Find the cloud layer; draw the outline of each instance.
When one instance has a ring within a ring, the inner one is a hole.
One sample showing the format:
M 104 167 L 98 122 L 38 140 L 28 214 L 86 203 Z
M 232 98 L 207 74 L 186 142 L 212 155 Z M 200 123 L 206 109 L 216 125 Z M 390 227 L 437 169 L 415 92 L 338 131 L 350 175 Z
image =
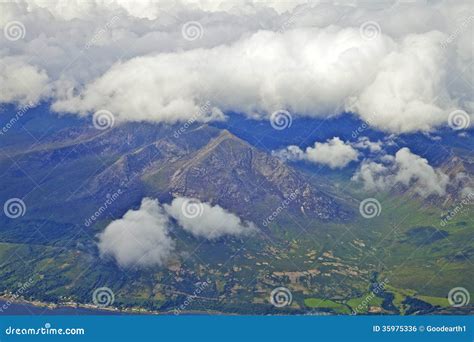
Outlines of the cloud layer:
M 102 256 L 110 255 L 116 260 L 118 264 L 124 267 L 134 266 L 138 267 L 158 265 L 162 265 L 166 263 L 173 253 L 175 244 L 168 232 L 169 221 L 167 216 L 157 201 L 149 198 L 144 198 L 138 210 L 130 210 L 121 218 L 110 223 L 99 237 L 98 247 Z
M 413 153 L 407 147 L 399 149 L 395 156 L 387 155 L 383 156 L 379 162 L 371 160 L 364 160 L 359 169 L 353 177 L 353 180 L 362 182 L 365 188 L 370 191 L 387 190 L 396 185 L 401 185 L 412 190 L 420 196 L 425 197 L 432 195 L 443 196 L 449 183 L 449 177 L 439 170 L 435 169 L 429 165 L 427 160 Z
M 30 103 L 37 103 L 40 99 L 48 90 L 48 76 L 44 70 L 40 70 L 36 67 L 10 57 L 0 59 L 0 103 L 17 103 L 23 105 Z
M 275 152 L 274 155 L 287 160 L 305 160 L 314 163 L 325 165 L 333 169 L 338 168 L 342 168 L 348 165 L 352 161 L 356 161 L 358 158 L 358 152 L 348 143 L 343 142 L 338 136 L 331 139 L 328 139 L 326 143 L 316 142 L 313 147 L 307 147 L 305 151 L 294 145 L 288 146 L 286 149 Z
M 194 199 L 180 197 L 174 199 L 170 205 L 165 204 L 164 207 L 167 213 L 174 218 L 183 229 L 197 237 L 202 237 L 208 239 L 216 239 L 227 235 L 236 236 L 252 234 L 256 229 L 255 225 L 251 222 L 241 220 L 238 216 L 227 211 L 218 205 L 212 206 L 207 203 L 203 203 L 198 200 Z
M 196 237 L 208 239 L 215 239 L 227 236 L 240 236 L 255 233 L 256 227 L 253 223 L 241 220 L 238 216 L 227 211 L 218 205 L 213 206 L 195 199 L 179 197 L 173 200 L 171 204 L 162 206 L 156 199 L 144 198 L 138 210 L 130 210 L 120 219 L 112 221 L 98 237 L 98 248 L 102 257 L 113 257 L 121 267 L 132 267 L 163 266 L 174 256 L 176 243 L 169 233 L 171 226 L 170 217 L 174 218 L 182 229 Z
M 143 2 L 130 4 L 124 1 L 93 2 L 65 4 L 30 0 L 26 2 L 0 4 L 0 25 L 4 28 L 15 22 L 21 22 L 19 39 L 0 35 L 0 65 L 3 93 L 0 102 L 15 102 L 52 100 L 54 110 L 89 115 L 99 109 L 111 110 L 118 121 L 142 121 L 170 122 L 185 121 L 195 116 L 204 103 L 211 102 L 210 110 L 196 121 L 220 120 L 227 111 L 239 112 L 254 118 L 267 119 L 274 110 L 286 109 L 294 116 L 332 116 L 350 110 L 380 129 L 393 132 L 427 131 L 446 124 L 449 113 L 455 109 L 462 109 L 469 113 L 473 111 L 472 80 L 464 78 L 473 72 L 472 36 L 472 9 L 469 2 L 398 2 L 350 4 L 262 1 L 240 4 L 222 1 Z M 192 22 L 197 34 L 189 36 L 185 29 Z

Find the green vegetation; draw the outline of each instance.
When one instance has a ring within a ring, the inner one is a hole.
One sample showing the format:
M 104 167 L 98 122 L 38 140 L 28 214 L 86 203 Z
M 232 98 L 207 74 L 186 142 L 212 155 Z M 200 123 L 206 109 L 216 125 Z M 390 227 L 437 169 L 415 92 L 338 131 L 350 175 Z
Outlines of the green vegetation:
M 430 296 L 418 295 L 415 297 L 426 302 L 432 305 L 437 306 L 447 307 L 450 305 L 448 299 L 446 298 L 436 297 Z
M 382 298 L 378 297 L 373 293 L 367 293 L 361 297 L 353 298 L 347 301 L 347 305 L 350 306 L 353 311 L 357 313 L 364 313 L 368 312 L 370 306 L 371 307 L 375 307 L 380 308 L 382 304 L 383 300 Z
M 306 298 L 304 301 L 305 305 L 310 308 L 326 309 L 330 309 L 337 313 L 342 313 L 347 314 L 351 312 L 348 307 L 343 304 L 330 300 L 326 299 L 312 298 Z

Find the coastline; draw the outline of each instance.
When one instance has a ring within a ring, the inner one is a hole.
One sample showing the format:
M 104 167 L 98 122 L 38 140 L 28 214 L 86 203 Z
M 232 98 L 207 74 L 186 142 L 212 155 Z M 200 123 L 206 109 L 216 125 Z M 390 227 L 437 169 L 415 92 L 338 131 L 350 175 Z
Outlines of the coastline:
M 123 310 L 113 307 L 102 307 L 92 304 L 84 304 L 72 302 L 58 303 L 52 303 L 35 300 L 27 300 L 23 298 L 15 298 L 14 296 L 10 296 L 3 294 L 5 295 L 0 295 L 0 315 L 8 315 L 10 311 L 16 311 L 14 310 L 9 310 L 13 307 L 23 306 L 27 311 L 29 307 L 34 310 L 43 310 L 48 313 L 62 310 L 66 311 L 70 310 L 72 314 L 74 310 L 82 311 L 86 312 L 88 310 L 92 312 L 107 314 L 139 314 L 139 311 L 131 310 Z
M 60 314 L 65 311 L 67 315 L 73 315 L 75 310 L 79 311 L 75 314 L 88 315 L 86 314 L 95 315 L 177 315 L 172 311 L 167 311 L 163 312 L 147 310 L 143 308 L 118 309 L 120 308 L 110 306 L 102 307 L 92 304 L 85 304 L 73 302 L 57 303 L 51 303 L 34 300 L 32 301 L 21 298 L 16 298 L 4 294 L 0 296 L 0 316 L 5 315 L 28 315 L 28 312 L 22 314 L 9 313 L 11 307 L 17 307 L 24 306 L 27 312 L 29 307 L 38 310 L 43 309 L 45 314 Z M 208 315 L 210 312 L 200 311 L 184 311 L 179 314 L 182 315 Z M 225 315 L 225 314 L 218 312 L 213 312 L 212 315 Z

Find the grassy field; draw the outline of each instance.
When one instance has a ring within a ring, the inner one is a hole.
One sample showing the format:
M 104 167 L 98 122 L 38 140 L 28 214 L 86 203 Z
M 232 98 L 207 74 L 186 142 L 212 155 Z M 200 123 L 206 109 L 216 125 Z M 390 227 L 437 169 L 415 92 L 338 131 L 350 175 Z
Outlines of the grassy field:
M 308 307 L 313 309 L 317 308 L 318 309 L 329 309 L 334 312 L 344 314 L 348 314 L 351 312 L 349 308 L 345 305 L 331 300 L 326 299 L 314 298 L 307 298 L 304 300 L 304 304 Z

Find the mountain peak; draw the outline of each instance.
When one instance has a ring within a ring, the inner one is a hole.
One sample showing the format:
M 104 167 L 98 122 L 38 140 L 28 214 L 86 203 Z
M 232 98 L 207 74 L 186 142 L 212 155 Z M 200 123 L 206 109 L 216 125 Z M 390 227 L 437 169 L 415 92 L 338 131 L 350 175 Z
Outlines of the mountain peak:
M 251 219 L 262 219 L 261 215 L 255 214 L 255 203 L 259 203 L 263 207 L 267 207 L 264 212 L 265 216 L 284 201 L 292 198 L 290 209 L 297 214 L 301 214 L 326 219 L 345 216 L 339 212 L 339 205 L 329 196 L 320 192 L 307 182 L 303 176 L 280 160 L 261 151 L 224 129 L 219 135 L 202 148 L 187 157 L 185 162 L 175 171 L 170 180 L 170 193 L 176 196 L 194 197 L 207 202 L 217 204 Z

